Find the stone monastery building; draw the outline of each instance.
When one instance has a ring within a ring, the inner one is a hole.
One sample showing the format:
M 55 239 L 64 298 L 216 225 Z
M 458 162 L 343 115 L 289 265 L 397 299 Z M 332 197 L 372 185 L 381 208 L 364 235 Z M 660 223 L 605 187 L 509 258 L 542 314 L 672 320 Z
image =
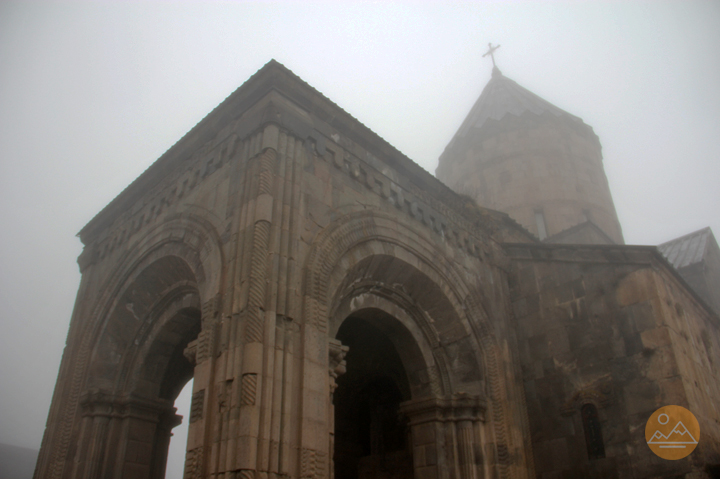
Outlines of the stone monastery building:
M 190 422 L 184 477 L 223 479 L 357 479 L 718 478 L 720 459 L 720 251 L 708 228 L 661 246 L 668 260 L 654 246 L 625 246 L 602 163 L 600 142 L 591 127 L 514 83 L 497 70 L 440 159 L 436 179 L 280 64 L 272 60 L 192 129 L 82 229 L 81 282 L 36 471 L 35 478 L 163 479 L 171 430 L 183 420 Z M 684 459 L 668 460 L 656 456 L 646 443 L 645 426 L 652 413 L 665 405 L 680 405 L 693 412 L 701 428 L 696 449 Z M 191 411 L 177 416 L 173 401 L 189 379 L 194 378 Z

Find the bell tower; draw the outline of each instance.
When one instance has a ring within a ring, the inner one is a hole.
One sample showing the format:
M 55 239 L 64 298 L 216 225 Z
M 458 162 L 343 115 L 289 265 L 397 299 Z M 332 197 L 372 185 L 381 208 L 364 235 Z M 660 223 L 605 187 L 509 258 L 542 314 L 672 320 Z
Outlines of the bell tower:
M 554 243 L 624 244 L 623 237 L 604 170 L 600 142 L 594 131 L 579 118 L 562 110 L 505 77 L 494 65 L 491 79 L 439 159 L 436 176 L 455 191 L 473 197 L 479 205 L 504 212 L 543 241 Z M 498 47 L 490 47 L 489 55 Z

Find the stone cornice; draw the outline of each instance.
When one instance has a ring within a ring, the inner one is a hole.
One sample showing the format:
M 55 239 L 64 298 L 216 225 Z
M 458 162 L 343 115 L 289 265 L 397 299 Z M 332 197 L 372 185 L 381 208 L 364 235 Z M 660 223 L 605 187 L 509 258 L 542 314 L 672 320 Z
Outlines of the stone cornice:
M 438 422 L 481 421 L 485 421 L 486 401 L 482 397 L 462 393 L 458 393 L 448 397 L 436 397 L 422 398 L 405 402 L 400 405 L 401 413 L 408 417 L 410 421 L 410 425 L 415 425 L 430 422 Z
M 471 223 L 485 223 L 491 230 L 501 224 L 505 227 L 509 226 L 501 213 L 476 207 L 471 211 L 466 207 L 467 200 L 453 191 L 376 134 L 279 63 L 270 61 L 202 120 L 156 161 L 91 220 L 78 234 L 82 242 L 87 245 L 95 241 L 102 230 L 112 225 L 117 218 L 133 206 L 142 195 L 156 187 L 169 175 L 204 148 L 212 149 L 226 140 L 221 132 L 273 92 L 288 100 L 309 114 L 311 120 L 302 129 L 311 128 L 300 138 L 315 140 L 317 149 L 322 152 L 325 146 L 325 138 L 331 138 L 334 133 L 344 136 L 352 142 L 391 167 L 401 176 L 407 179 L 420 190 L 430 194 Z M 244 140 L 246 136 L 270 123 L 287 123 L 289 118 L 286 114 L 282 120 L 270 106 L 261 112 L 255 112 L 243 122 L 248 125 L 234 125 L 244 131 L 227 131 L 228 136 L 235 134 L 238 142 Z M 303 133 L 290 125 L 280 125 L 296 133 Z M 228 161 L 226 156 L 219 161 Z M 207 168 L 203 163 L 198 168 Z

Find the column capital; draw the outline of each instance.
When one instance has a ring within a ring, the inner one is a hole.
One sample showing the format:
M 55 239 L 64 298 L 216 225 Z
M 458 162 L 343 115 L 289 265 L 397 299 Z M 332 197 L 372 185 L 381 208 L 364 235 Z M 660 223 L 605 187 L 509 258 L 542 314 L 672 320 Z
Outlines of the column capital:
M 328 342 L 329 368 L 329 374 L 331 378 L 331 392 L 333 392 L 337 386 L 336 381 L 337 378 L 346 372 L 346 364 L 345 357 L 349 350 L 349 347 L 342 344 L 339 340 L 330 338 Z
M 485 421 L 486 401 L 484 397 L 462 393 L 456 393 L 451 396 L 422 398 L 407 401 L 400 404 L 400 411 L 410 419 L 410 426 L 429 422 Z
M 99 389 L 92 389 L 87 391 L 81 396 L 80 401 L 83 416 L 102 416 L 123 418 L 130 417 L 156 422 L 160 421 L 161 416 L 174 416 L 176 410 L 170 401 L 157 398 L 147 398 L 132 394 L 118 394 Z

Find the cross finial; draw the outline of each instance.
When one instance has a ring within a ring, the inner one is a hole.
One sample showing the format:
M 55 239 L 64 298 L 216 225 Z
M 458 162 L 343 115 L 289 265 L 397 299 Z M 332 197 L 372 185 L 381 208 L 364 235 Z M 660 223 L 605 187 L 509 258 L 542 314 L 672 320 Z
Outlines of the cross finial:
M 489 50 L 482 56 L 485 57 L 489 55 L 490 55 L 493 63 L 493 67 L 496 68 L 496 66 L 494 58 L 494 53 L 500 46 L 501 45 L 494 46 L 493 48 L 492 43 L 488 43 Z

